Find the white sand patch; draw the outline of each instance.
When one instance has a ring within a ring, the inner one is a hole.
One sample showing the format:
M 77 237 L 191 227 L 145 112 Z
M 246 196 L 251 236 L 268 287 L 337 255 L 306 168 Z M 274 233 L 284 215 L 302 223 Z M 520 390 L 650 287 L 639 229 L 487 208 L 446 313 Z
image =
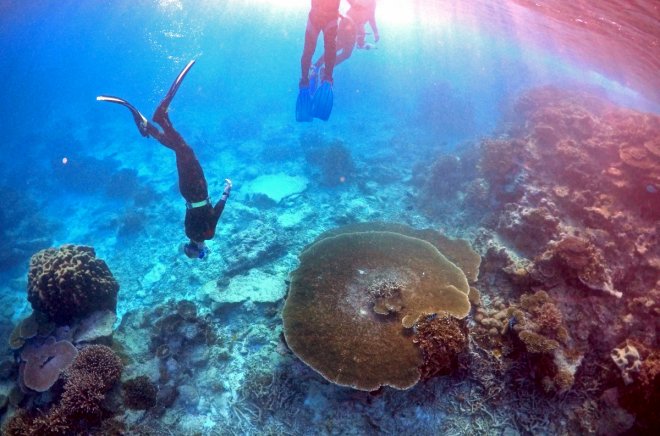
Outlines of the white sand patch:
M 282 299 L 285 295 L 286 287 L 284 277 L 280 275 L 274 275 L 255 269 L 251 269 L 248 274 L 233 277 L 226 289 L 218 289 L 215 281 L 208 282 L 203 288 L 203 293 L 207 294 L 211 300 L 221 303 L 237 303 L 246 301 L 259 302 L 276 302 Z
M 167 266 L 165 264 L 158 262 L 144 277 L 142 281 L 142 286 L 146 289 L 150 287 L 159 281 L 160 281 L 163 276 L 167 270 Z
M 278 215 L 277 216 L 277 221 L 280 226 L 284 228 L 292 228 L 297 226 L 308 219 L 312 215 L 313 211 L 312 207 L 304 203 L 300 208 L 290 209 Z
M 303 192 L 306 189 L 309 182 L 307 178 L 303 176 L 291 176 L 281 172 L 274 174 L 262 175 L 247 184 L 245 194 L 263 194 L 270 198 L 276 202 L 280 202 L 283 198 Z

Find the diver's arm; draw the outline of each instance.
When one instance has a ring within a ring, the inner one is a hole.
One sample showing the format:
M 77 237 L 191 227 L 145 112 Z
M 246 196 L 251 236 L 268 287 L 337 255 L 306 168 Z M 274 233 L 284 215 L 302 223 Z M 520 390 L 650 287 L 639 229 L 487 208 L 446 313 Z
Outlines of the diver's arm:
M 373 32 L 374 36 L 374 42 L 378 42 L 380 38 L 379 37 L 379 33 L 377 24 L 375 18 L 375 8 L 374 8 L 371 13 L 368 22 Z
M 230 194 L 232 186 L 232 183 L 230 179 L 225 179 L 225 187 L 222 196 L 219 201 L 215 204 L 214 208 L 215 216 L 219 219 L 224 209 L 227 200 Z

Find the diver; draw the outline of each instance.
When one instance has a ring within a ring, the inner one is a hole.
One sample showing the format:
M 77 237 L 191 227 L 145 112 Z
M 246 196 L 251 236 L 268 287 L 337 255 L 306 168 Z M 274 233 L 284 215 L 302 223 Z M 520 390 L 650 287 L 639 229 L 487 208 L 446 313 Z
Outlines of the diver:
M 207 184 L 202 168 L 193 150 L 173 127 L 168 114 L 169 106 L 185 76 L 196 61 L 191 60 L 177 77 L 171 86 L 165 98 L 161 101 L 152 118 L 162 128 L 162 132 L 133 106 L 123 99 L 111 96 L 98 96 L 97 100 L 120 104 L 129 109 L 141 135 L 145 137 L 153 137 L 166 147 L 175 151 L 180 193 L 186 201 L 185 232 L 190 241 L 183 245 L 183 251 L 190 258 L 204 259 L 209 252 L 204 241 L 214 238 L 216 227 L 232 188 L 232 180 L 226 179 L 223 193 L 219 201 L 214 206 L 209 198 Z
M 352 18 L 348 15 L 341 17 L 338 27 L 336 42 L 336 50 L 335 67 L 350 57 L 354 50 L 357 39 L 357 28 Z M 311 81 L 315 81 L 317 77 L 324 75 L 324 69 L 325 51 L 314 63 L 311 74 Z
M 311 6 L 306 27 L 304 46 L 301 61 L 301 78 L 299 82 L 299 93 L 296 104 L 296 120 L 300 122 L 307 122 L 312 121 L 314 117 L 328 121 L 333 105 L 333 72 L 336 56 L 336 41 L 338 24 L 340 0 L 311 0 Z M 316 49 L 318 37 L 322 31 L 324 39 L 324 50 L 327 55 L 325 59 L 325 67 L 320 86 L 316 89 L 316 80 L 310 84 L 310 77 L 309 73 L 313 55 Z
M 363 49 L 368 50 L 375 47 L 380 38 L 377 24 L 375 20 L 375 16 L 376 0 L 348 0 L 350 7 L 345 16 L 342 16 L 338 26 L 336 42 L 336 56 L 334 67 L 336 67 L 351 56 L 357 43 L 358 49 Z M 315 81 L 314 76 L 323 76 L 323 67 L 325 56 L 324 52 L 314 63 L 310 81 Z M 368 22 L 374 34 L 374 44 L 366 43 L 366 36 L 365 27 Z
M 351 7 L 347 12 L 347 14 L 355 23 L 357 34 L 356 42 L 359 49 L 364 49 L 368 50 L 375 47 L 374 45 L 367 43 L 365 39 L 366 37 L 365 27 L 368 22 L 374 35 L 374 43 L 378 43 L 380 38 L 377 24 L 375 18 L 376 0 L 347 0 Z

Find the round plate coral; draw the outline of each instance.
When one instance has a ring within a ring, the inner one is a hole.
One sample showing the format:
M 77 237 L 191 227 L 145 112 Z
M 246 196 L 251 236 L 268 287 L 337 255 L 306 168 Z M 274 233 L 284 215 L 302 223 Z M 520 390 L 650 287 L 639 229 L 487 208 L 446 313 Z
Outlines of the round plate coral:
M 284 335 L 291 350 L 303 361 L 332 383 L 372 392 L 384 385 L 404 390 L 415 385 L 420 377 L 418 368 L 422 362 L 420 351 L 413 343 L 411 326 L 422 316 L 446 312 L 457 318 L 464 318 L 470 310 L 468 281 L 463 271 L 439 252 L 437 248 L 425 240 L 387 231 L 366 231 L 321 238 L 304 250 L 300 257 L 300 267 L 292 272 L 289 292 L 283 311 Z

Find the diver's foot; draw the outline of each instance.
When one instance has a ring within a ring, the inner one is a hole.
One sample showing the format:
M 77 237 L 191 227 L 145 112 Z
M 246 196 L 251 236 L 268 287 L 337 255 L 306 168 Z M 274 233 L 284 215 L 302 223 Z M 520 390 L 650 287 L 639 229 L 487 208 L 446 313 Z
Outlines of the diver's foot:
M 170 105 L 164 105 L 165 102 L 161 102 L 161 103 L 156 110 L 152 118 L 154 122 L 155 122 L 162 126 L 166 121 L 167 117 L 168 107 Z
M 333 77 L 329 74 L 327 72 L 325 68 L 323 66 L 319 72 L 319 76 L 322 80 L 322 82 L 328 82 L 332 85 L 334 84 Z

